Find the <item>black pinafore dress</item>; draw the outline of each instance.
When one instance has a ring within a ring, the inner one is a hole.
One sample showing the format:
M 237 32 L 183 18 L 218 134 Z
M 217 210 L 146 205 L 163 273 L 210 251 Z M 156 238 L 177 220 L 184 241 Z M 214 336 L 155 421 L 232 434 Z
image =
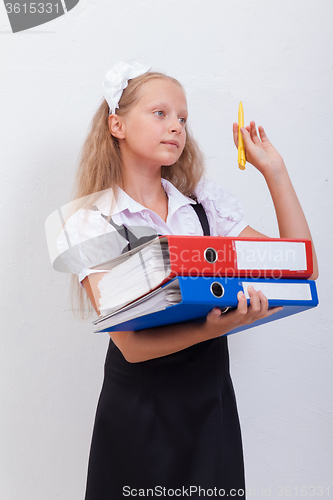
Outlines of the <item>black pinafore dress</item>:
M 85 500 L 118 500 L 132 496 L 155 498 L 176 496 L 182 498 L 200 499 L 205 496 L 245 498 L 244 468 L 241 433 L 234 390 L 229 371 L 229 355 L 226 335 L 217 338 L 201 342 L 173 354 L 137 363 L 128 363 L 110 338 L 104 369 L 104 380 L 97 408 L 89 460 Z M 208 221 L 202 205 L 192 205 L 198 214 L 205 235 L 209 235 Z

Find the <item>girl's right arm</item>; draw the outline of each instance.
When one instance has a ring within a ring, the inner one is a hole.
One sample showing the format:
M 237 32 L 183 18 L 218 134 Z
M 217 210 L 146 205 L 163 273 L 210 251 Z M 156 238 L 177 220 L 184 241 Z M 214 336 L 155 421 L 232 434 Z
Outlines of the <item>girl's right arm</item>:
M 282 309 L 281 307 L 273 308 L 268 310 L 268 301 L 261 291 L 257 292 L 249 286 L 250 306 L 247 305 L 247 300 L 243 292 L 238 292 L 238 308 L 223 315 L 219 308 L 214 308 L 207 316 L 205 321 L 199 322 L 187 322 L 134 331 L 109 332 L 111 339 L 121 352 L 126 360 L 131 363 L 140 362 L 160 357 L 177 352 L 200 342 L 221 336 L 238 327 L 252 323 L 257 320 L 267 317 Z M 97 313 L 98 311 L 91 286 L 90 286 L 88 277 L 81 281 Z

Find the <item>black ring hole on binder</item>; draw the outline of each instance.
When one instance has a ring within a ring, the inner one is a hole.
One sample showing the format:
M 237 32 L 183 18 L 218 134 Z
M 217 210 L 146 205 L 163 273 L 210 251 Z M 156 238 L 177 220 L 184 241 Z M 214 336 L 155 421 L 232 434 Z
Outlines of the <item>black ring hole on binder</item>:
M 224 289 L 222 285 L 218 282 L 213 282 L 210 288 L 211 292 L 215 297 L 219 298 L 223 296 L 224 294 Z
M 217 253 L 215 249 L 210 247 L 211 248 L 207 248 L 204 253 L 204 257 L 208 263 L 215 263 L 217 260 Z

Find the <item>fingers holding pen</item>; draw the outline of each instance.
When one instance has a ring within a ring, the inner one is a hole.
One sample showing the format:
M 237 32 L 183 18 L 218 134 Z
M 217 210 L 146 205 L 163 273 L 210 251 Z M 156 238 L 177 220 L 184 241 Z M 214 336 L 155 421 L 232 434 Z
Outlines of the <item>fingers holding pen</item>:
M 262 143 L 259 137 L 256 129 L 255 122 L 251 121 L 250 124 L 245 127 L 242 128 L 241 131 L 245 148 L 246 152 L 254 154 L 253 153 L 259 148 L 257 147 L 261 148 Z
M 261 141 L 258 135 L 256 128 L 255 122 L 251 120 L 250 124 L 245 127 L 242 128 L 241 131 L 245 146 L 249 147 L 252 143 L 256 145 L 260 145 Z M 237 123 L 233 123 L 233 138 L 236 148 L 238 148 L 239 140 L 239 128 Z M 262 126 L 260 128 L 263 130 Z
M 244 134 L 244 128 L 248 132 L 251 139 L 254 144 L 259 145 L 264 142 L 269 142 L 268 138 L 263 127 L 260 124 L 257 129 L 255 122 L 251 121 L 249 125 L 243 127 L 243 137 L 246 141 L 247 136 L 246 131 Z M 238 149 L 238 142 L 239 128 L 236 122 L 233 125 L 233 135 L 234 143 Z

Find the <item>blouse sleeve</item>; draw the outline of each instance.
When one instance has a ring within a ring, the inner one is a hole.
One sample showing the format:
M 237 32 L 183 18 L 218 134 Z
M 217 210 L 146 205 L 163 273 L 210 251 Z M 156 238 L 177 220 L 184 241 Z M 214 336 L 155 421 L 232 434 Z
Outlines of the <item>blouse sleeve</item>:
M 249 224 L 243 219 L 243 209 L 237 198 L 232 194 L 211 180 L 205 179 L 198 184 L 194 192 L 194 193 L 198 200 L 203 206 L 206 212 L 209 222 L 212 236 L 232 236 L 237 237 Z
M 60 261 L 65 271 L 77 274 L 80 282 L 89 274 L 96 271 L 90 269 L 119 256 L 128 242 L 101 216 L 101 212 L 97 211 L 80 209 L 67 220 L 57 239 L 57 245 Z

